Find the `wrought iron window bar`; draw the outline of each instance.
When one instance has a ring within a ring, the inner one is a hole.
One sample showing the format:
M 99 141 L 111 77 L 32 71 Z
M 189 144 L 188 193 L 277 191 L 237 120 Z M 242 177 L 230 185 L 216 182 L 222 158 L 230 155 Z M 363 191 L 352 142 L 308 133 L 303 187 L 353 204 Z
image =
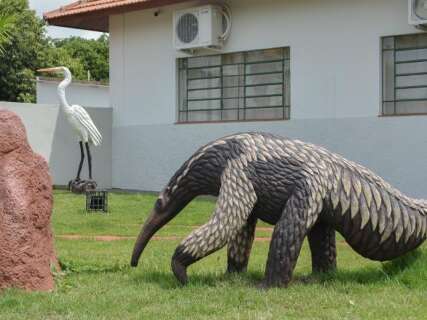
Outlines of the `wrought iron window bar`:
M 422 84 L 410 85 L 400 85 L 398 84 L 402 78 L 407 78 L 417 76 L 427 76 L 427 71 L 403 72 L 398 72 L 398 66 L 420 63 L 427 63 L 427 58 L 422 58 L 416 59 L 412 58 L 406 59 L 398 58 L 398 53 L 412 51 L 419 54 L 421 50 L 427 50 L 427 46 L 423 45 L 417 46 L 411 46 L 399 48 L 398 41 L 400 37 L 421 37 L 425 38 L 423 42 L 427 42 L 427 34 L 416 34 L 414 35 L 397 36 L 389 37 L 384 37 L 382 40 L 382 115 L 404 115 L 426 113 L 426 112 L 403 112 L 398 109 L 398 104 L 408 102 L 425 102 L 427 107 L 427 91 L 424 98 L 399 98 L 398 92 L 399 93 L 405 92 L 405 90 L 418 89 L 427 89 L 427 77 L 421 80 Z M 385 71 L 386 60 L 385 55 L 388 52 L 393 52 L 392 58 L 393 60 L 393 76 L 392 74 L 393 84 L 392 99 L 387 99 Z M 392 104 L 393 108 L 392 112 L 386 108 L 386 104 Z M 391 44 L 390 43 L 386 44 L 387 40 L 392 40 L 391 42 L 392 48 L 386 46 Z M 423 52 L 422 55 L 427 56 L 427 52 Z
M 181 90 L 181 83 L 180 86 L 180 93 L 185 95 L 180 101 L 180 106 L 178 111 L 180 123 L 197 122 L 190 119 L 189 114 L 197 112 L 204 112 L 209 113 L 216 112 L 220 112 L 220 120 L 206 120 L 209 121 L 234 121 L 257 120 L 263 120 L 263 118 L 257 119 L 247 119 L 246 111 L 260 111 L 266 109 L 282 109 L 282 115 L 276 119 L 281 120 L 289 119 L 290 105 L 285 102 L 289 100 L 289 83 L 290 79 L 289 60 L 289 48 L 281 48 L 281 59 L 268 59 L 256 61 L 248 61 L 248 56 L 252 51 L 235 54 L 243 56 L 243 62 L 226 63 L 198 66 L 188 66 L 188 58 L 180 59 L 179 64 L 179 72 L 185 72 L 185 90 Z M 282 103 L 278 105 L 252 106 L 248 105 L 248 99 L 267 99 L 276 97 L 281 99 Z M 267 88 L 272 86 L 281 86 L 281 93 L 265 94 L 249 94 L 247 89 L 254 88 Z M 280 70 L 261 72 L 248 72 L 248 66 L 257 65 L 273 66 L 281 62 Z M 250 77 L 268 76 L 269 75 L 278 75 L 282 79 L 279 81 L 272 81 L 262 82 L 254 84 L 249 82 Z M 200 80 L 218 80 L 220 85 L 207 85 L 199 87 L 189 87 L 192 82 Z M 218 101 L 220 105 L 219 108 L 215 106 L 203 108 L 197 108 L 197 106 L 190 108 L 189 104 L 196 104 L 199 102 L 208 102 L 211 101 Z M 189 94 L 216 92 L 215 90 L 219 91 L 219 96 L 215 97 L 196 98 L 190 98 Z M 213 70 L 219 74 L 201 76 L 197 75 L 189 76 L 196 70 Z M 239 68 L 236 74 L 224 74 L 224 69 L 230 66 Z M 237 89 L 237 95 L 230 96 L 226 96 L 224 91 L 228 89 Z M 224 119 L 224 112 L 229 112 L 236 111 L 235 118 Z M 225 80 L 234 78 L 238 85 L 224 85 Z M 224 102 L 236 100 L 238 105 L 225 107 Z M 224 56 L 214 56 L 219 57 L 222 62 Z M 244 89 L 242 94 L 240 89 Z

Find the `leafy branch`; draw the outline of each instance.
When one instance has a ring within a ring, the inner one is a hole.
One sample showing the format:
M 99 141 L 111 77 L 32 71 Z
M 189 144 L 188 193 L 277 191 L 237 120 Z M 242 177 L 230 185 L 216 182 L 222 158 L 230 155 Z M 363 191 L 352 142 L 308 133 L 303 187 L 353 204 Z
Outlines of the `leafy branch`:
M 15 16 L 14 15 L 10 15 L 0 14 L 0 55 L 3 55 L 5 51 L 4 46 L 7 43 L 9 43 L 11 36 L 10 30 L 14 24 L 15 20 Z

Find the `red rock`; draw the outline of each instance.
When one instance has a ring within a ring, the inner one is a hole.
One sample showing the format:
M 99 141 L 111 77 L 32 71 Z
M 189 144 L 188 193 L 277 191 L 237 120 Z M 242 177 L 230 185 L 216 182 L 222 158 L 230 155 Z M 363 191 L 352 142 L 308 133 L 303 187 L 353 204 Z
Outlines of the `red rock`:
M 54 289 L 54 281 L 51 266 L 58 266 L 54 250 L 52 233 L 50 224 L 53 198 L 52 193 L 52 185 L 46 161 L 40 156 L 34 153 L 28 143 L 24 126 L 19 117 L 12 112 L 0 109 L 0 288 L 7 288 L 11 287 L 32 290 L 48 291 Z

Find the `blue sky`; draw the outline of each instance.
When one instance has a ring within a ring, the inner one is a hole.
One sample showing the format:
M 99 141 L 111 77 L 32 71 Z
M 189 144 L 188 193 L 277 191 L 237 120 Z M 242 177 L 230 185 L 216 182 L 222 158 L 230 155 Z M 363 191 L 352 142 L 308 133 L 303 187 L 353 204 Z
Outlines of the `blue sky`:
M 53 27 L 48 27 L 48 33 L 50 37 L 57 38 L 62 38 L 72 36 L 80 36 L 86 38 L 97 38 L 102 33 L 81 30 L 69 28 Z M 36 11 L 38 16 L 42 16 L 43 12 L 50 11 L 58 8 L 63 5 L 69 4 L 77 0 L 29 0 L 30 8 Z

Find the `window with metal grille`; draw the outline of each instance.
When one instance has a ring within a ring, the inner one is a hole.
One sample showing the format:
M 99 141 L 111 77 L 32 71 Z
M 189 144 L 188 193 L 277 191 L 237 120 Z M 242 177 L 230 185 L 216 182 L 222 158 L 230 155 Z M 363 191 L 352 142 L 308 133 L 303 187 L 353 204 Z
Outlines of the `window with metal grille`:
M 383 66 L 382 87 L 383 92 L 382 115 L 389 115 L 427 114 L 427 34 L 422 33 L 412 35 L 396 36 L 386 37 L 382 38 L 382 62 Z
M 285 48 L 271 49 L 187 58 L 178 59 L 179 73 L 179 116 L 178 121 L 182 123 L 195 122 L 230 121 L 269 120 L 289 119 L 290 113 L 290 48 Z

